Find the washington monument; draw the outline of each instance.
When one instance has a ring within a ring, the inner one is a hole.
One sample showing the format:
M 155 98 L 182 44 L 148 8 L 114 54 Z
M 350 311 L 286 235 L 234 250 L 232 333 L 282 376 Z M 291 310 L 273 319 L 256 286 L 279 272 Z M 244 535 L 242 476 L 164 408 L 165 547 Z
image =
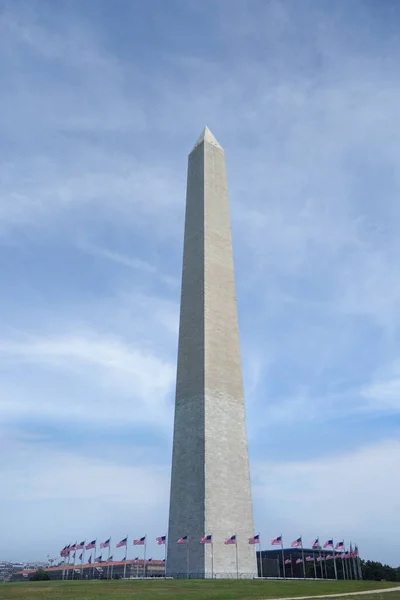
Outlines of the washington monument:
M 233 576 L 252 577 L 256 572 L 255 548 L 247 543 L 254 533 L 244 401 L 228 199 L 224 150 L 206 126 L 189 156 L 187 187 L 178 356 L 167 557 L 167 575 L 211 577 Z M 199 544 L 202 536 L 212 536 L 212 544 Z M 224 540 L 235 535 L 237 545 L 225 545 Z M 177 544 L 177 540 L 187 535 L 188 544 Z

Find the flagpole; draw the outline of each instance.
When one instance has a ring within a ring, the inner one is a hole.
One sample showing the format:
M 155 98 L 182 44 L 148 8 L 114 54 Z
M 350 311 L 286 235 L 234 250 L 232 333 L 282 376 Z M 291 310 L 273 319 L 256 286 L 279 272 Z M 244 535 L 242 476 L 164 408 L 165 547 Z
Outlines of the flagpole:
M 68 559 L 66 567 L 66 572 L 65 577 L 68 581 L 69 570 L 70 556 L 70 552 L 68 552 Z
M 314 574 L 316 580 L 317 578 L 317 571 L 316 564 L 315 553 L 313 553 L 314 569 Z
M 259 538 L 260 558 L 260 573 L 262 580 L 263 578 L 263 567 L 262 554 L 261 541 L 260 536 L 259 534 Z
M 343 558 L 343 554 L 345 551 L 345 542 L 343 539 L 343 544 L 342 548 L 343 552 L 341 554 L 342 567 L 343 575 L 343 579 L 345 580 L 347 579 L 345 569 L 345 563 Z
M 187 567 L 187 579 L 189 579 L 189 535 L 187 535 Z
M 214 577 L 214 564 L 213 547 L 213 534 L 211 534 L 211 570 L 212 580 Z
M 239 575 L 238 558 L 238 545 L 237 532 L 235 535 L 235 541 L 236 559 L 236 565 L 237 579 L 239 579 Z
M 145 578 L 146 574 L 146 552 L 147 536 L 147 532 L 145 536 L 144 547 L 144 551 L 143 568 L 143 578 Z
M 320 560 L 321 574 L 321 579 L 325 578 L 324 577 L 323 568 L 323 564 L 321 550 L 321 546 L 318 537 L 318 547 Z
M 358 544 L 356 545 L 357 549 L 357 554 L 356 558 L 358 569 L 358 575 L 360 580 L 364 579 L 363 578 L 362 575 L 362 571 L 360 558 L 359 553 Z
M 84 543 L 83 551 L 82 551 L 81 568 L 81 577 L 80 577 L 82 580 L 83 576 L 83 567 L 84 561 L 85 549 L 85 545 Z M 86 540 L 85 541 L 86 543 Z
M 350 554 L 350 550 L 349 550 L 345 553 L 349 556 L 347 556 L 345 561 L 346 565 L 347 578 L 352 581 L 353 577 L 351 566 L 351 562 L 349 562 Z
M 334 541 L 332 538 L 332 548 L 334 564 L 335 579 L 337 580 L 338 578 L 337 573 L 336 558 L 334 546 Z
M 301 549 L 302 555 L 303 571 L 303 577 L 305 580 L 305 568 L 304 553 L 302 537 L 301 535 Z
M 293 580 L 293 565 L 292 560 L 292 556 L 290 553 L 290 559 L 291 573 L 291 577 Z
M 284 557 L 283 540 L 282 533 L 281 535 L 281 541 L 282 559 L 283 577 L 285 580 L 286 578 L 285 568 Z
M 111 536 L 108 541 L 109 541 L 108 545 L 108 549 L 107 568 L 107 580 L 109 577 L 109 561 L 111 549 Z
M 128 544 L 128 537 L 127 535 L 126 546 L 125 556 L 124 565 L 124 572 L 123 577 L 125 580 L 126 576 L 126 562 L 127 558 Z
M 93 580 L 95 577 L 95 562 L 97 551 L 97 540 L 96 538 L 94 550 L 93 567 Z

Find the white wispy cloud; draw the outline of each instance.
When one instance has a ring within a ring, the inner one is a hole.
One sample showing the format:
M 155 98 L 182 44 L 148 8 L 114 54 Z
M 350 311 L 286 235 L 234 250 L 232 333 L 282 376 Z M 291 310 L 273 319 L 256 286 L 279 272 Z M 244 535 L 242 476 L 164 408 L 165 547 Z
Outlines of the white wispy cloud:
M 78 246 L 83 250 L 95 256 L 107 259 L 121 265 L 153 275 L 155 275 L 157 280 L 161 281 L 164 283 L 173 287 L 177 287 L 181 284 L 177 277 L 168 276 L 163 274 L 153 265 L 146 261 L 135 257 L 131 257 L 121 253 L 110 250 L 106 248 L 87 243 L 82 243 Z
M 106 338 L 93 334 L 73 333 L 65 336 L 49 338 L 30 338 L 18 341 L 2 341 L 0 345 L 3 366 L 33 365 L 42 370 L 44 379 L 49 371 L 59 370 L 69 373 L 69 377 L 82 382 L 85 397 L 71 397 L 71 391 L 60 389 L 56 397 L 43 386 L 41 391 L 40 385 L 30 394 L 29 387 L 13 385 L 14 393 L 3 393 L 0 405 L 3 417 L 30 416 L 58 419 L 65 417 L 90 420 L 143 421 L 161 425 L 170 424 L 170 411 L 166 398 L 171 392 L 175 376 L 175 365 L 144 348 L 136 347 L 116 338 Z M 113 411 L 116 395 L 119 402 L 119 411 Z M 39 401 L 36 394 L 40 394 Z
M 332 456 L 306 460 L 283 462 L 259 462 L 252 466 L 257 519 L 261 520 L 272 538 L 282 531 L 285 535 L 285 546 L 302 533 L 307 545 L 317 536 L 341 540 L 344 536 L 347 543 L 357 540 L 362 550 L 367 546 L 369 556 L 385 560 L 392 564 L 397 542 L 391 533 L 400 504 L 400 476 L 395 466 L 400 459 L 400 444 L 397 439 L 390 439 L 373 445 L 368 444 L 350 453 L 337 451 Z
M 2 479 L 8 482 L 0 501 L 3 514 L 19 514 L 18 522 L 3 532 L 2 550 L 15 546 L 7 558 L 18 560 L 34 559 L 39 555 L 46 556 L 49 552 L 57 554 L 71 536 L 81 539 L 108 538 L 111 534 L 115 543 L 127 534 L 141 536 L 149 532 L 149 550 L 155 549 L 154 538 L 164 532 L 168 504 L 169 470 L 156 464 L 142 464 L 142 453 L 131 453 L 129 465 L 121 465 L 114 461 L 86 456 L 72 447 L 68 450 L 50 448 L 38 440 L 32 441 L 23 436 L 0 431 L 2 443 L 6 444 L 9 451 L 0 457 L 0 471 Z M 15 539 L 23 539 L 24 543 L 15 545 Z M 73 513 L 73 527 L 69 520 Z M 32 520 L 32 508 L 36 516 Z M 43 529 L 44 522 L 50 525 Z

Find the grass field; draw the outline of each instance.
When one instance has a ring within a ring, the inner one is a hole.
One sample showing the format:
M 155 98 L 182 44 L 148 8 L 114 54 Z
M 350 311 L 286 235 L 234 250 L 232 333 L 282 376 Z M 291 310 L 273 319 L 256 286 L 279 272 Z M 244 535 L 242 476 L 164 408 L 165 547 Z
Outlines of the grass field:
M 336 594 L 394 587 L 397 584 L 353 581 L 348 582 L 300 581 L 241 581 L 229 580 L 211 581 L 197 580 L 187 581 L 183 580 L 177 581 L 165 580 L 143 581 L 131 581 L 45 582 L 32 582 L 0 584 L 0 600 L 165 600 L 256 600 L 325 594 Z M 400 600 L 400 592 L 389 592 L 382 594 L 351 596 L 348 600 Z

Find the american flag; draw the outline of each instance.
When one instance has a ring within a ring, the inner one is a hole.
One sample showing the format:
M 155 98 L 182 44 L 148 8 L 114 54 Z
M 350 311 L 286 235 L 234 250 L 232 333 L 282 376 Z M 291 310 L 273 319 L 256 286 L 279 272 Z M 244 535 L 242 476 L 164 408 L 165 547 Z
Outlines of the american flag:
M 258 544 L 260 543 L 259 534 L 258 534 L 254 536 L 250 538 L 249 539 L 249 544 Z
M 76 548 L 76 541 L 73 545 L 69 546 L 68 551 L 71 552 L 75 550 Z
M 319 538 L 316 538 L 312 544 L 312 548 L 314 549 L 319 548 Z
M 110 556 L 108 559 L 108 561 L 113 561 L 113 556 Z
M 133 541 L 133 545 L 144 545 L 146 540 L 146 536 L 143 537 L 138 539 L 136 539 Z
M 331 560 L 335 557 L 333 555 L 329 554 L 325 557 L 325 560 Z
M 98 556 L 96 559 L 95 557 L 95 562 L 101 562 L 102 560 L 102 555 Z
M 148 562 L 151 562 L 153 559 L 152 558 L 148 558 Z
M 158 545 L 165 545 L 166 541 L 166 536 L 164 535 L 165 536 L 160 536 L 156 538 L 156 541 Z
M 353 557 L 358 557 L 359 553 L 358 549 L 358 545 L 355 545 L 355 548 L 353 554 L 352 552 Z
M 304 559 L 309 562 L 310 562 L 314 560 L 313 556 L 308 556 Z
M 63 557 L 63 556 L 67 556 L 68 552 L 67 551 L 68 546 L 65 546 L 60 552 L 60 556 Z
M 98 540 L 94 540 L 92 541 L 88 544 L 86 546 L 86 550 L 89 550 L 95 548 L 96 544 L 96 541 Z
M 335 550 L 343 549 L 344 547 L 344 541 L 340 541 L 342 542 L 338 542 L 335 546 Z
M 188 536 L 186 535 L 187 536 L 182 537 L 177 540 L 177 544 L 187 544 L 188 542 Z
M 323 557 L 317 557 L 317 561 L 319 562 L 325 560 L 325 558 Z
M 296 564 L 298 564 L 302 563 L 302 559 L 300 558 L 299 557 L 296 561 Z
M 92 560 L 92 556 L 89 556 L 88 563 L 89 564 L 91 564 Z
M 79 557 L 79 560 L 82 561 L 83 555 L 83 553 L 81 553 Z
M 80 544 L 76 544 L 76 548 L 77 550 L 82 549 L 84 549 L 85 543 L 85 541 L 81 541 L 83 542 L 80 542 Z
M 227 545 L 236 544 L 236 535 L 232 535 L 232 536 L 226 539 L 225 538 L 224 544 Z
M 291 564 L 291 559 L 286 559 L 285 562 L 285 564 Z
M 116 548 L 122 547 L 123 546 L 127 546 L 127 540 L 128 538 L 126 537 L 120 541 L 116 546 Z
M 297 547 L 302 546 L 302 539 L 300 536 L 298 539 L 292 542 L 291 547 L 293 548 Z
M 278 536 L 278 537 L 272 539 L 271 541 L 271 545 L 282 545 L 282 536 Z
M 111 538 L 108 538 L 104 543 L 103 541 L 100 545 L 100 548 L 105 548 L 110 547 L 110 542 Z
M 126 561 L 126 556 L 119 561 L 122 562 Z
M 324 549 L 329 548 L 333 548 L 333 540 L 331 539 L 332 540 L 327 540 L 323 546 Z
M 212 535 L 208 535 L 203 537 L 200 539 L 200 544 L 207 544 L 212 543 Z

